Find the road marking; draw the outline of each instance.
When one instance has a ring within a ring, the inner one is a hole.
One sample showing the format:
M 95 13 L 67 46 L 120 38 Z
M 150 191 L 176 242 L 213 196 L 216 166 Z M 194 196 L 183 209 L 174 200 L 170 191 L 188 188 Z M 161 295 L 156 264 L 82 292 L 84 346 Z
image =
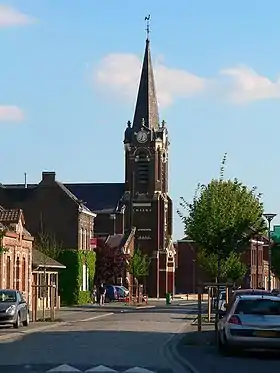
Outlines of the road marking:
M 173 335 L 168 339 L 163 351 L 164 355 L 171 364 L 173 369 L 175 373 L 181 373 L 186 372 L 186 367 L 188 371 L 190 373 L 201 373 L 185 358 L 180 355 L 177 350 L 177 347 L 184 335 L 188 330 L 190 326 L 191 325 L 185 325 L 185 324 L 177 330 L 177 334 Z
M 84 373 L 94 372 L 99 373 L 103 372 L 104 373 L 119 373 L 116 370 L 108 367 L 107 366 L 99 365 L 99 366 L 91 368 L 91 369 L 86 370 L 86 372 Z
M 80 369 L 75 368 L 70 365 L 66 364 L 63 364 L 56 367 L 46 371 L 49 372 L 69 372 L 67 373 L 74 372 L 81 372 Z
M 114 315 L 113 311 L 112 313 L 108 313 L 99 315 L 84 319 L 60 322 L 55 322 L 52 324 L 46 325 L 31 329 L 24 330 L 19 332 L 12 333 L 10 334 L 0 335 L 0 341 L 18 338 L 25 335 L 26 334 L 31 334 L 33 333 L 51 329 L 57 327 L 58 325 L 65 326 L 70 325 L 74 323 L 85 322 L 91 321 L 97 319 L 103 318 Z
M 114 315 L 114 313 L 112 312 L 109 313 L 95 316 L 85 319 L 78 321 L 79 322 L 86 322 L 91 321 L 97 319 L 103 318 Z

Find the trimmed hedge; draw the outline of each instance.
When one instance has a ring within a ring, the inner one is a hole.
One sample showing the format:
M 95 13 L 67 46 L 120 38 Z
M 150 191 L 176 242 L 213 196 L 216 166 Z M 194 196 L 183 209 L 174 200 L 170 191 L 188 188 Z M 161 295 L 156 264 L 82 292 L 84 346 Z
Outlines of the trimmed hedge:
M 61 304 L 69 306 L 72 305 L 80 305 L 88 303 L 91 301 L 91 294 L 95 272 L 95 268 L 96 256 L 95 252 L 90 251 L 78 250 L 63 250 L 58 256 L 57 260 L 66 266 L 66 269 L 61 270 L 59 274 L 59 289 L 61 300 Z M 80 291 L 83 281 L 83 265 L 86 264 L 88 268 L 89 272 L 89 291 Z

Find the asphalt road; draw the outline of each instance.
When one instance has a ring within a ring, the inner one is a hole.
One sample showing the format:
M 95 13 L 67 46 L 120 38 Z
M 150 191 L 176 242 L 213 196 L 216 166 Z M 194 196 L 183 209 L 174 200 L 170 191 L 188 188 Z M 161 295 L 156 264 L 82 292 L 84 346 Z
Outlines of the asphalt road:
M 123 372 L 134 367 L 134 373 L 138 373 L 135 367 L 145 368 L 152 372 L 163 373 L 182 373 L 181 367 L 177 365 L 169 347 L 171 339 L 183 330 L 186 324 L 186 311 L 193 312 L 193 306 L 181 306 L 177 304 L 168 308 L 159 306 L 153 309 L 131 310 L 116 309 L 112 315 L 112 309 L 104 307 L 104 312 L 106 316 L 88 321 L 62 323 L 51 329 L 27 334 L 15 334 L 13 338 L 8 340 L 0 340 L 0 371 L 19 373 L 40 372 L 44 373 L 53 368 L 66 364 L 83 372 L 91 368 L 96 368 L 92 372 L 105 371 L 104 366 L 114 369 L 118 372 Z M 96 366 L 103 366 L 103 370 L 97 370 Z
M 280 353 L 271 352 L 271 353 L 260 351 L 256 351 L 244 352 L 235 356 L 227 357 L 220 355 L 214 345 L 206 345 L 202 346 L 188 346 L 178 347 L 182 357 L 188 360 L 192 367 L 191 372 L 194 373 L 245 373 L 253 373 L 276 372 L 280 371 Z

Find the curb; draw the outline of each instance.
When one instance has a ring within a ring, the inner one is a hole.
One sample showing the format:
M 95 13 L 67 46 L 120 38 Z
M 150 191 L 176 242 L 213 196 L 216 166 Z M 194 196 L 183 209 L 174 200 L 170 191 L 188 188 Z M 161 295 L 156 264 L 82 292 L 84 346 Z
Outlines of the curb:
M 0 341 L 12 339 L 20 337 L 25 335 L 32 334 L 38 332 L 55 328 L 58 325 L 65 326 L 73 324 L 73 323 L 86 322 L 106 317 L 111 316 L 115 313 L 112 312 L 95 316 L 89 318 L 76 320 L 72 320 L 60 322 L 55 322 L 48 325 L 46 325 L 31 329 L 26 329 L 26 330 L 13 333 L 5 335 L 0 335 Z
M 190 325 L 185 325 L 180 329 L 179 329 L 178 333 L 170 338 L 165 346 L 164 351 L 164 353 L 167 358 L 171 363 L 173 368 L 176 373 L 185 373 L 187 369 L 188 373 L 202 373 L 196 369 L 186 358 L 181 356 L 178 351 L 178 346 L 185 333 L 187 333 L 188 329 L 189 329 Z

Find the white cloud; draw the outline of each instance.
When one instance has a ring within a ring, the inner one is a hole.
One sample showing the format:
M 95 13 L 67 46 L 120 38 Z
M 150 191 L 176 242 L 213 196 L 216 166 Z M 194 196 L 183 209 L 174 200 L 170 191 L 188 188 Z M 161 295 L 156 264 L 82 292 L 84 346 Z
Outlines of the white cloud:
M 267 99 L 280 98 L 280 78 L 274 81 L 264 76 L 260 75 L 252 69 L 245 66 L 241 66 L 239 67 L 223 69 L 220 73 L 229 79 L 229 84 L 227 88 L 228 94 L 229 99 L 234 103 L 246 103 L 252 101 L 262 100 Z
M 126 98 L 135 100 L 135 95 L 140 77 L 142 61 L 135 54 L 110 54 L 103 58 L 94 73 L 95 80 L 99 87 L 110 88 L 113 92 Z M 160 106 L 167 106 L 173 103 L 176 98 L 187 97 L 203 91 L 206 83 L 205 79 L 198 77 L 186 71 L 167 67 L 163 63 L 158 61 L 155 65 L 154 70 L 158 99 Z
M 35 20 L 34 18 L 26 14 L 22 13 L 16 9 L 10 6 L 0 4 L 0 28 L 3 27 L 17 26 L 30 24 L 34 22 Z
M 162 106 L 167 106 L 173 103 L 175 99 L 193 96 L 202 93 L 207 93 L 210 98 L 218 98 L 234 104 L 239 104 L 268 99 L 280 98 L 280 78 L 273 81 L 267 77 L 259 74 L 249 67 L 244 66 L 240 66 L 222 69 L 216 76 L 210 79 L 192 74 L 186 70 L 167 67 L 163 62 L 162 56 L 156 60 L 154 66 L 156 86 L 159 104 Z M 130 100 L 134 100 L 137 91 L 140 75 L 142 62 L 135 54 L 116 54 L 118 53 L 105 56 L 94 71 L 94 77 L 95 85 L 106 92 L 110 91 L 117 96 Z
M 11 106 L 5 105 L 7 106 L 2 105 L 2 107 L 0 104 L 0 122 L 19 122 L 23 120 L 24 120 L 24 114 L 22 110 L 19 107 L 15 106 Z

